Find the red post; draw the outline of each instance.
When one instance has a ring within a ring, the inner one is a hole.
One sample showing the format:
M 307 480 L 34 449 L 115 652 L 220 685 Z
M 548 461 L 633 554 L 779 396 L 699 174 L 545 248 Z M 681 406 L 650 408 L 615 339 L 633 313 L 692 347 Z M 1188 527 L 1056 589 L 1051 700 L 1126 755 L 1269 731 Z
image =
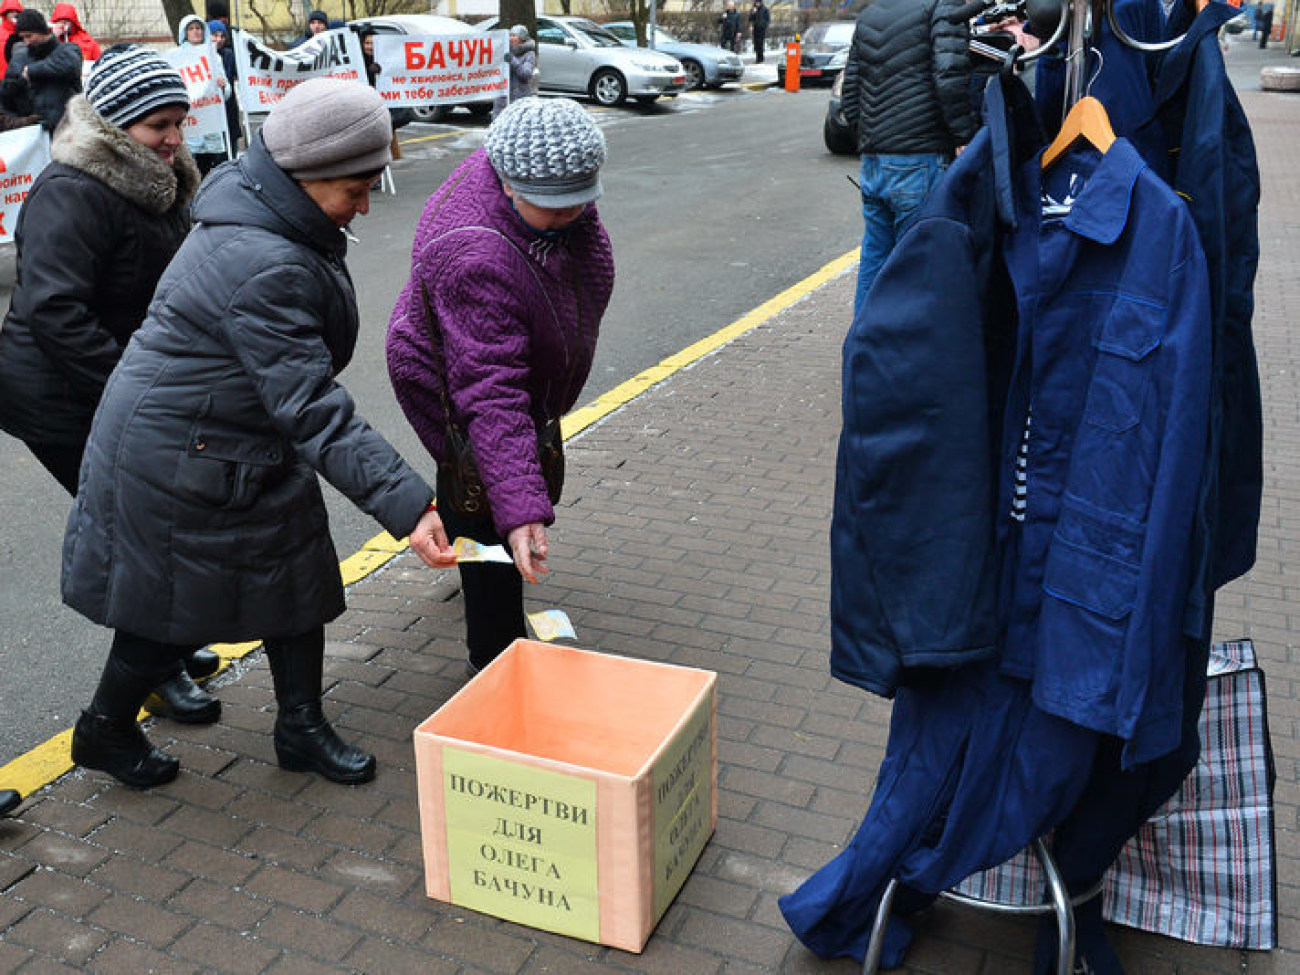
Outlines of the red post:
M 785 81 L 785 90 L 791 92 L 798 92 L 800 88 L 800 80 L 801 44 L 799 35 L 795 35 L 795 39 L 787 44 L 786 48 Z

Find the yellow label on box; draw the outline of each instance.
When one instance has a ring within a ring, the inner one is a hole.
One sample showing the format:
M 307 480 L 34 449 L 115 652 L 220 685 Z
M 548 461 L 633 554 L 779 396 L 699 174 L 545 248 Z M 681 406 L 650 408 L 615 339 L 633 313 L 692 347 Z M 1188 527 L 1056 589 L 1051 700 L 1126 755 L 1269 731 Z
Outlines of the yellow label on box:
M 654 791 L 655 867 L 654 886 L 656 923 L 661 917 L 688 876 L 710 835 L 713 799 L 711 701 L 707 696 L 697 707 L 654 765 L 651 779 Z
M 599 941 L 596 817 L 596 784 L 592 780 L 507 761 L 478 753 L 444 746 L 442 759 L 448 854 L 448 877 L 453 903 L 544 930 L 592 941 Z

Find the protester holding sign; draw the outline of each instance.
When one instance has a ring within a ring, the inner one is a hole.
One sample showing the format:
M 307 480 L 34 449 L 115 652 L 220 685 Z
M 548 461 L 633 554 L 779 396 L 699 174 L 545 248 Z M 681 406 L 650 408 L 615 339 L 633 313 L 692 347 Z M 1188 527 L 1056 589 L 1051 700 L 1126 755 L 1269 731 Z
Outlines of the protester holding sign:
M 509 105 L 488 129 L 483 148 L 470 155 L 429 200 L 416 233 L 411 276 L 399 298 L 389 326 L 387 353 L 389 372 L 400 405 L 425 446 L 439 462 L 438 489 L 448 533 L 491 546 L 507 542 L 515 564 L 460 564 L 470 669 L 485 667 L 517 637 L 526 636 L 521 577 L 533 583 L 546 569 L 547 535 L 564 477 L 559 419 L 576 402 L 590 370 L 600 324 L 613 287 L 614 265 L 609 239 L 593 204 L 602 191 L 598 173 L 607 153 L 603 134 L 585 111 L 573 100 L 529 97 Z
M 210 132 L 205 135 L 186 137 L 186 144 L 194 158 L 201 174 L 205 176 L 213 168 L 228 158 L 225 141 L 220 132 Z M 207 24 L 199 17 L 191 15 L 182 19 L 178 28 L 178 47 L 183 47 L 207 49 L 211 46 Z M 224 99 L 228 87 L 223 66 L 216 54 L 215 48 L 211 48 L 214 62 L 209 66 L 216 79 L 216 83 Z
M 63 597 L 70 606 L 116 633 L 98 690 L 73 731 L 72 758 L 137 788 L 158 785 L 176 776 L 178 760 L 153 747 L 135 722 L 148 689 L 192 647 L 212 641 L 264 640 L 278 707 L 273 740 L 280 766 L 345 783 L 367 782 L 375 772 L 374 757 L 340 739 L 321 710 L 325 624 L 344 612 L 344 593 L 317 473 L 435 566 L 455 564 L 429 486 L 360 415 L 336 375 L 350 360 L 360 330 L 355 294 L 346 266 L 346 225 L 369 209 L 369 189 L 390 159 L 391 126 L 383 99 L 365 84 L 322 78 L 296 85 L 272 110 L 244 156 L 211 174 L 192 207 L 196 225 L 163 276 L 146 320 L 122 357 L 95 417 L 64 549 Z
M 0 334 L 0 428 L 22 440 L 70 496 L 75 494 L 81 458 L 97 403 L 122 351 L 144 317 L 158 279 L 190 228 L 189 207 L 200 177 L 182 143 L 179 126 L 188 109 L 185 86 L 177 72 L 145 48 L 122 46 L 106 51 L 88 78 L 87 96 L 75 95 L 52 145 L 52 161 L 32 183 L 15 228 L 16 280 L 9 311 Z M 193 722 L 215 720 L 220 704 L 195 687 L 183 667 L 154 681 L 161 686 L 149 706 L 158 713 Z M 216 670 L 216 656 L 206 652 L 189 662 L 198 677 Z
M 536 43 L 530 38 L 527 27 L 523 25 L 513 25 L 509 31 L 509 49 L 507 56 L 509 67 L 509 94 L 498 98 L 493 102 L 492 117 L 496 118 L 508 103 L 537 93 L 538 88 Z

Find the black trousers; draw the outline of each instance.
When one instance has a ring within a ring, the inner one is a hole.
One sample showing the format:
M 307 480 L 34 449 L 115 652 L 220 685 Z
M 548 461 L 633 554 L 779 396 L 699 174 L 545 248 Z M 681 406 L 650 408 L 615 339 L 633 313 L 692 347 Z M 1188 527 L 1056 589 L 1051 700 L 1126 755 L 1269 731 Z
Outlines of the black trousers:
M 185 657 L 197 650 L 199 646 L 164 643 L 119 629 L 114 632 L 110 654 L 120 660 L 138 673 L 157 674 L 160 680 L 180 665 Z
M 523 606 L 523 579 L 515 566 L 498 563 L 469 563 L 458 565 L 465 607 L 466 641 L 470 663 L 479 670 L 497 657 L 513 640 L 527 635 Z M 464 536 L 484 545 L 506 544 L 495 529 L 490 516 L 468 516 L 439 508 L 449 540 Z M 440 472 L 438 488 L 438 496 L 447 496 Z

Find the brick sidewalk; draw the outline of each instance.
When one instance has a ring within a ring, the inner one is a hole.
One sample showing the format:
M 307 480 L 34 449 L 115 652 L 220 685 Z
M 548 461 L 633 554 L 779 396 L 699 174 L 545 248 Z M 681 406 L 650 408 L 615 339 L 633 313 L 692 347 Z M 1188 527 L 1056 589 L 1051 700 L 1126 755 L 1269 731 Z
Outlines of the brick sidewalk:
M 461 612 L 453 575 L 430 573 L 407 554 L 350 590 L 350 611 L 329 630 L 327 710 L 344 730 L 377 753 L 381 769 L 374 784 L 347 789 L 276 768 L 270 735 L 273 709 L 268 673 L 259 655 L 219 680 L 224 719 L 210 729 L 155 722 L 150 734 L 184 763 L 178 782 L 148 793 L 132 792 L 98 773 L 73 772 L 27 801 L 16 819 L 0 821 L 0 971 L 190 972 L 559 973 L 614 971 L 660 975 L 857 972 L 854 962 L 821 963 L 793 941 L 775 901 L 833 855 L 859 823 L 884 746 L 889 706 L 827 676 L 827 530 L 838 418 L 839 349 L 852 301 L 851 271 L 722 350 L 652 390 L 569 444 L 570 480 L 554 534 L 552 575 L 530 591 L 532 609 L 560 607 L 570 613 L 583 647 L 708 668 L 720 673 L 720 816 L 717 834 L 641 956 L 552 936 L 431 901 L 424 896 L 410 731 L 464 682 Z M 1246 93 L 1265 175 L 1257 335 L 1267 399 L 1267 489 L 1259 568 L 1223 595 L 1216 636 L 1253 636 L 1268 674 L 1275 750 L 1282 948 L 1267 955 L 1208 949 L 1115 929 L 1115 941 L 1130 972 L 1148 975 L 1300 972 L 1297 738 L 1300 618 L 1290 608 L 1300 570 L 1300 346 L 1292 341 L 1288 312 L 1300 306 L 1297 96 Z M 906 971 L 936 975 L 1027 972 L 1034 927 L 940 905 L 922 925 Z

